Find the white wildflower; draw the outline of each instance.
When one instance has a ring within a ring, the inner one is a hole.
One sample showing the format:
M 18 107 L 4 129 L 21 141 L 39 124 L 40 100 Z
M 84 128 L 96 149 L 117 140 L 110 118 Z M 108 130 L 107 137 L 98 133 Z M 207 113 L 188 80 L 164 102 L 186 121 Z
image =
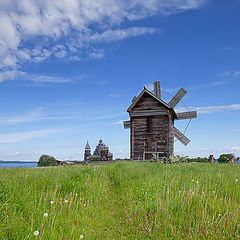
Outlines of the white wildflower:
M 35 236 L 39 235 L 39 231 L 35 231 L 34 234 Z
M 68 200 L 65 200 L 65 203 L 68 203 Z
M 76 196 L 78 196 L 77 192 L 75 195 Z
M 219 217 L 221 217 L 221 214 L 218 214 Z
M 238 179 L 235 179 L 235 182 L 238 182 Z
M 48 213 L 44 213 L 44 217 L 48 217 Z
M 196 181 L 197 184 L 200 184 L 198 183 L 200 182 Z
M 215 191 L 212 192 L 215 193 Z
M 55 201 L 50 201 L 50 204 L 53 204 L 54 202 Z
M 194 182 L 194 180 L 191 181 Z
M 83 239 L 85 237 L 82 235 L 80 235 L 80 239 Z

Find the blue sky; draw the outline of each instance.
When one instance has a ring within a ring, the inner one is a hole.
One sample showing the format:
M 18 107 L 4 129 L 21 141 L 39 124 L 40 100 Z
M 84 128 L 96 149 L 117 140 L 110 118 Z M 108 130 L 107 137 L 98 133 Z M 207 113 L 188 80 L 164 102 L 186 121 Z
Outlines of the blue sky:
M 160 80 L 163 91 L 163 99 L 167 101 L 183 86 L 188 92 L 183 101 L 189 108 L 198 111 L 198 118 L 192 121 L 185 135 L 192 140 L 186 148 L 178 142 L 175 143 L 175 154 L 194 156 L 207 156 L 213 153 L 216 157 L 222 153 L 231 152 L 240 156 L 240 127 L 239 123 L 240 113 L 240 99 L 239 95 L 240 81 L 240 32 L 239 28 L 240 16 L 240 2 L 236 0 L 181 0 L 153 0 L 145 1 L 139 0 L 119 1 L 101 0 L 97 1 L 91 0 L 61 0 L 55 1 L 5 0 L 0 3 L 0 146 L 0 160 L 37 160 L 41 154 L 49 154 L 61 159 L 82 159 L 85 144 L 88 139 L 93 151 L 101 136 L 116 157 L 129 157 L 129 130 L 123 130 L 122 121 L 128 119 L 127 109 L 133 96 L 139 94 L 145 85 L 151 90 L 153 81 Z M 176 121 L 176 126 L 183 131 L 189 121 Z M 178 104 L 177 111 L 186 110 L 183 104 Z M 156 70 L 158 64 L 158 75 Z

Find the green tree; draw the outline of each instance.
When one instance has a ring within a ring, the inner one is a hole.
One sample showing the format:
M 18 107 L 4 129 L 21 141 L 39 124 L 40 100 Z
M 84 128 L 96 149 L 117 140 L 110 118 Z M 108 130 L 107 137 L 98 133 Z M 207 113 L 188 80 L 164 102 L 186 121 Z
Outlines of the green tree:
M 224 154 L 220 155 L 220 157 L 216 160 L 220 163 L 227 163 L 232 162 L 230 161 L 234 158 L 235 160 L 235 158 L 233 154 Z
M 52 156 L 47 155 L 43 155 L 39 158 L 38 165 L 39 167 L 46 166 L 56 166 L 57 164 L 57 163 L 56 159 Z

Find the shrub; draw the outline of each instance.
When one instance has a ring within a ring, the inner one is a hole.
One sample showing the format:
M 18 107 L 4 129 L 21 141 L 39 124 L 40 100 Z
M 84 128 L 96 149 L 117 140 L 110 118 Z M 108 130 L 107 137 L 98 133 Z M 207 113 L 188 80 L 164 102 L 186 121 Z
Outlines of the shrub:
M 43 155 L 39 158 L 38 165 L 39 167 L 46 166 L 56 166 L 57 164 L 57 163 L 56 159 L 52 156 L 47 155 Z
M 232 162 L 230 161 L 234 158 L 235 159 L 234 155 L 232 154 L 224 154 L 220 155 L 220 156 L 217 161 L 220 163 L 227 163 Z

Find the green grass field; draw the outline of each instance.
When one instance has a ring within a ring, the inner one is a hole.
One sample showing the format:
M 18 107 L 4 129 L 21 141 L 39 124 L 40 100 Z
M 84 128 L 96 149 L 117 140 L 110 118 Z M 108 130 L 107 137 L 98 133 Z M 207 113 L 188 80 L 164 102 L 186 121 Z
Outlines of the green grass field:
M 65 240 L 78 239 L 133 239 L 240 239 L 240 166 L 224 164 L 213 165 L 207 164 L 170 164 L 131 162 L 123 162 L 105 165 L 71 166 L 40 168 L 10 169 L 0 169 L 0 239 L 47 239 Z

